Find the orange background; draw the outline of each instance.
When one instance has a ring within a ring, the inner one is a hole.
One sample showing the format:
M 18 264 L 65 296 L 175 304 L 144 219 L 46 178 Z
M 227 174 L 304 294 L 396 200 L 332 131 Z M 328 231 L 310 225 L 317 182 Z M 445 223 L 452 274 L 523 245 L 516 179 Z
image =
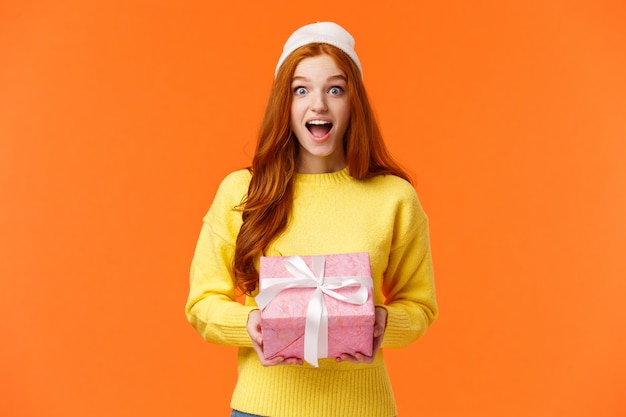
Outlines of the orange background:
M 0 5 L 0 410 L 1 416 L 225 416 L 236 375 L 236 349 L 205 344 L 186 321 L 183 312 L 188 286 L 188 270 L 202 218 L 223 175 L 249 163 L 276 62 L 286 37 L 298 26 L 319 20 L 336 20 L 354 34 L 364 70 L 364 79 L 391 150 L 416 178 L 416 187 L 431 219 L 433 248 L 441 316 L 424 338 L 407 349 L 386 351 L 401 416 L 625 416 L 626 350 L 625 330 L 626 260 L 626 10 L 623 1 L 481 1 L 337 3 L 190 1 L 3 1 Z

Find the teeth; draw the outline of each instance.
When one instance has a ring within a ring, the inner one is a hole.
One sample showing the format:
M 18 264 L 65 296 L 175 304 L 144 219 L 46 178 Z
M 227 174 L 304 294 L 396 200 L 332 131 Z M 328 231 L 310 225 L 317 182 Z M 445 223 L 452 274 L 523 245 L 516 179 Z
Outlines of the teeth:
M 313 120 L 308 122 L 306 123 L 308 124 L 317 125 L 321 125 L 330 124 L 332 123 L 326 121 L 320 120 Z

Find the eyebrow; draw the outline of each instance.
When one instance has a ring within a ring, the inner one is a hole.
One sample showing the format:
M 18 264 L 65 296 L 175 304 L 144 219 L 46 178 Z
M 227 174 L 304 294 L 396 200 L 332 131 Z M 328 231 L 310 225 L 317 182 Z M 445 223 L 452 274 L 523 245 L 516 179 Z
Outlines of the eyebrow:
M 346 82 L 347 82 L 347 77 L 343 75 L 339 74 L 335 75 L 334 75 L 327 78 L 327 82 L 329 81 L 338 80 L 342 80 Z M 309 81 L 309 78 L 304 76 L 293 76 L 292 81 L 300 80 L 305 81 Z

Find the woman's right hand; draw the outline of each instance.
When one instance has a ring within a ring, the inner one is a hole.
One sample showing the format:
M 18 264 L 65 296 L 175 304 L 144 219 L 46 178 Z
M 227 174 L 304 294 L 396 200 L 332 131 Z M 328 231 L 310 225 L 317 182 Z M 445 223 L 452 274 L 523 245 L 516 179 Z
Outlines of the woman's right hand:
M 258 356 L 260 361 L 263 366 L 272 366 L 284 364 L 291 365 L 302 365 L 302 359 L 294 358 L 285 358 L 281 356 L 275 357 L 271 359 L 265 359 L 263 352 L 263 343 L 260 322 L 260 310 L 254 310 L 249 313 L 247 325 L 247 330 L 251 339 L 253 347 Z

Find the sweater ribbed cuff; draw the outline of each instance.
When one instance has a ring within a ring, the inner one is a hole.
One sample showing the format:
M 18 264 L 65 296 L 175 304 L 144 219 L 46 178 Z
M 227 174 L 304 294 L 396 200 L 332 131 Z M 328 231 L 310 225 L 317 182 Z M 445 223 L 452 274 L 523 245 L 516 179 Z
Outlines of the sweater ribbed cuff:
M 383 306 L 388 310 L 387 323 L 383 340 L 382 347 L 386 347 L 395 348 L 404 347 L 416 338 L 411 334 L 411 320 L 408 314 L 404 310 L 404 309 L 391 306 Z
M 241 308 L 234 309 L 231 313 L 223 318 L 222 326 L 223 336 L 227 345 L 251 347 L 252 343 L 249 335 L 247 331 L 247 327 L 248 317 L 251 311 L 258 309 L 257 307 L 251 306 L 241 306 Z

